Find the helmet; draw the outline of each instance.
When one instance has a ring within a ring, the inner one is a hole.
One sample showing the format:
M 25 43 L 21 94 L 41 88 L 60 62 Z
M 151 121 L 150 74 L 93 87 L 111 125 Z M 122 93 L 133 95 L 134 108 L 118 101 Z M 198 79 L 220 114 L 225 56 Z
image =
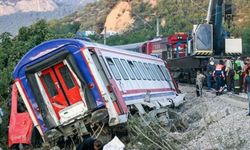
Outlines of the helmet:
M 214 61 L 214 58 L 212 57 L 210 57 L 209 61 Z

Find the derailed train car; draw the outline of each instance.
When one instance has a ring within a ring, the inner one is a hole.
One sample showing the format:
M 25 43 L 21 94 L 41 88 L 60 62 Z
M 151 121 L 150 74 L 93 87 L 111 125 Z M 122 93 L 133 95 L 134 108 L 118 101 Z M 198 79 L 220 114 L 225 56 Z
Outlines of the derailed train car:
M 136 108 L 141 113 L 145 113 L 144 107 L 158 108 L 173 105 L 177 106 L 181 104 L 185 95 L 177 93 L 170 75 L 162 60 L 148 55 L 123 50 L 78 39 L 59 39 L 45 42 L 35 47 L 25 54 L 17 65 L 13 73 L 14 82 L 12 92 L 12 100 L 8 139 L 8 146 L 12 147 L 18 144 L 26 144 L 30 145 L 39 143 L 50 147 L 54 146 L 61 140 L 65 141 L 69 139 L 75 143 L 74 139 L 81 139 L 82 135 L 92 132 L 91 128 L 94 124 L 105 123 L 111 126 L 116 126 L 127 122 L 130 107 Z M 19 107 L 23 105 L 25 109 L 21 110 Z

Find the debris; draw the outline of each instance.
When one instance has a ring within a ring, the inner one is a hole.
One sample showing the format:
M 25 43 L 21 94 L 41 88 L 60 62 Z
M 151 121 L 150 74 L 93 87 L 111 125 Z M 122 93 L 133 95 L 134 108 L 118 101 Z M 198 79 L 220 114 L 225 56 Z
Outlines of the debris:
M 110 142 L 105 145 L 104 144 L 103 150 L 122 150 L 126 147 L 125 146 L 116 135 Z

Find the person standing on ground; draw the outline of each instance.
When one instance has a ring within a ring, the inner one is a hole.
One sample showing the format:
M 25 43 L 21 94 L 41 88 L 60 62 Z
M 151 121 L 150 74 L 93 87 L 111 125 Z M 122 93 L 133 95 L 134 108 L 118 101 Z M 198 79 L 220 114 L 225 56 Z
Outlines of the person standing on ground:
M 197 97 L 202 96 L 202 93 L 203 81 L 205 78 L 205 76 L 199 71 L 197 71 L 196 80 L 196 93 Z
M 248 67 L 246 71 L 246 76 L 244 82 L 244 88 L 245 86 L 244 91 L 247 93 L 248 97 L 248 104 L 249 102 L 248 106 L 249 104 L 248 108 L 248 112 L 247 116 L 250 116 L 250 67 Z
M 215 70 L 213 73 L 213 77 L 215 77 L 216 81 L 216 95 L 220 95 L 221 94 L 220 90 L 221 92 L 222 85 L 222 81 L 225 77 L 224 71 L 223 70 L 224 66 L 223 64 L 223 60 L 221 60 L 220 59 L 219 64 L 216 65 Z
M 243 82 L 243 77 L 244 79 L 243 74 L 243 69 L 245 65 L 241 57 L 240 58 L 239 56 L 235 62 L 236 67 L 237 65 L 237 70 L 239 74 L 239 88 L 238 90 L 237 88 L 238 92 L 236 92 L 236 94 L 240 92 L 242 92 L 243 86 L 242 88 Z
M 233 87 L 233 82 L 234 72 L 232 63 L 230 59 L 228 58 L 229 59 L 225 59 L 225 74 L 227 89 L 228 92 L 231 92 Z
M 238 57 L 236 61 L 234 63 L 234 90 L 235 94 L 239 94 L 241 90 L 241 83 L 242 71 L 242 67 L 240 57 Z
M 212 86 L 212 77 L 213 79 L 212 75 L 215 69 L 215 66 L 214 59 L 215 58 L 211 57 L 208 64 L 207 63 L 207 68 L 206 72 L 207 82 L 208 90 L 211 90 Z
M 244 62 L 245 65 L 244 66 L 242 76 L 244 82 L 244 80 L 247 74 L 246 73 L 248 67 L 250 67 L 250 57 L 247 57 Z
M 234 79 L 234 70 L 231 68 L 229 68 L 226 73 L 226 79 L 227 91 L 230 92 L 233 90 L 233 87 L 234 83 L 233 85 Z

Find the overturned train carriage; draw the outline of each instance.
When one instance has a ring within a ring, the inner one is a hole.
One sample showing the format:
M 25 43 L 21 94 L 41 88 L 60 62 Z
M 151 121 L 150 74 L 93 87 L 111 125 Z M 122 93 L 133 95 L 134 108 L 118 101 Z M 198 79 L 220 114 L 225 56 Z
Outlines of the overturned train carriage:
M 19 143 L 26 144 L 31 144 L 32 140 L 37 139 L 33 135 L 39 136 L 46 145 L 51 145 L 61 138 L 66 137 L 81 136 L 89 131 L 92 124 L 100 122 L 106 123 L 110 126 L 115 126 L 121 124 L 126 123 L 128 118 L 129 107 L 137 108 L 140 113 L 145 113 L 144 107 L 158 108 L 173 105 L 177 106 L 183 101 L 184 95 L 177 93 L 169 73 L 162 60 L 148 55 L 118 49 L 77 39 L 59 39 L 42 43 L 29 51 L 20 61 L 17 65 L 13 73 L 14 82 L 12 93 L 12 104 L 9 129 L 9 147 Z M 26 108 L 26 111 L 21 112 L 16 108 L 21 101 Z M 33 134 L 35 130 L 37 134 Z

